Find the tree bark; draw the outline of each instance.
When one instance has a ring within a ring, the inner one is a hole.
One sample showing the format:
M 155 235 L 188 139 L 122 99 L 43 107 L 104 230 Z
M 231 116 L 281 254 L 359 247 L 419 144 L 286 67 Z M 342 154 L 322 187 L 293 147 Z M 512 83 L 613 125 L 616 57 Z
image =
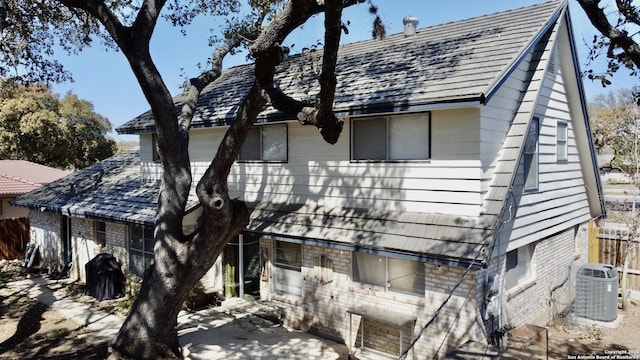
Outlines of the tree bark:
M 256 39 L 252 47 L 252 53 L 256 60 L 256 82 L 242 103 L 215 156 L 195 189 L 203 211 L 198 227 L 192 234 L 185 235 L 182 230 L 183 216 L 192 181 L 188 149 L 188 133 L 200 91 L 221 74 L 221 58 L 241 40 L 232 37 L 214 56 L 214 68 L 194 79 L 180 117 L 176 115 L 173 100 L 150 56 L 149 44 L 157 19 L 166 0 L 144 0 L 132 26 L 124 26 L 112 10 L 101 1 L 58 0 L 69 7 L 82 9 L 100 21 L 126 57 L 150 105 L 155 121 L 159 153 L 163 172 L 155 224 L 154 262 L 145 272 L 142 286 L 129 314 L 112 345 L 114 357 L 139 359 L 182 358 L 176 330 L 178 314 L 188 293 L 211 267 L 229 241 L 237 236 L 248 223 L 249 214 L 243 201 L 229 199 L 227 178 L 247 134 L 267 100 L 266 89 L 272 87 L 276 64 L 282 61 L 280 45 L 289 33 L 305 22 L 311 16 L 325 10 L 324 2 L 309 0 L 291 0 Z M 328 131 L 327 141 L 337 140 L 343 125 L 331 112 L 335 85 L 335 54 L 328 54 L 323 65 L 319 127 Z M 331 0 L 326 23 L 331 25 L 326 37 L 330 53 L 338 50 L 341 8 L 360 2 L 356 0 L 339 1 Z
M 608 38 L 611 43 L 606 55 L 610 58 L 615 58 L 613 51 L 616 47 L 622 49 L 631 62 L 635 65 L 636 69 L 640 71 L 640 45 L 634 41 L 633 36 L 621 31 L 610 23 L 603 9 L 599 7 L 600 0 L 577 0 L 595 28 L 604 36 Z M 638 19 L 638 14 L 631 9 L 628 13 L 624 9 L 619 1 L 617 1 L 618 7 L 621 14 L 631 22 L 637 23 Z

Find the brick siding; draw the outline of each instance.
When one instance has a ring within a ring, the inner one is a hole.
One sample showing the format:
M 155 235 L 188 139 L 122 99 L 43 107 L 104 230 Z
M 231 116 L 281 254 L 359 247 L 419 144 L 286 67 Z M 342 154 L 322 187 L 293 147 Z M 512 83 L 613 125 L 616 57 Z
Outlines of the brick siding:
M 588 253 L 588 225 L 585 223 L 580 225 L 577 229 L 571 228 L 539 241 L 536 245 L 533 259 L 535 275 L 533 281 L 521 289 L 504 291 L 503 302 L 503 324 L 513 327 L 524 324 L 546 325 L 554 321 L 556 317 L 563 314 L 571 304 L 575 295 L 575 278 L 578 268 L 587 261 Z M 500 263 L 502 271 L 504 271 L 505 256 L 501 256 Z
M 383 309 L 416 317 L 415 326 L 404 330 L 408 335 L 404 342 L 405 346 L 431 318 L 437 309 L 447 296 L 464 271 L 464 269 L 441 265 L 425 264 L 425 293 L 424 297 L 379 289 L 352 280 L 352 252 L 343 250 L 304 245 L 302 249 L 303 297 L 295 298 L 280 296 L 274 293 L 270 268 L 271 257 L 266 260 L 266 269 L 263 273 L 261 284 L 261 299 L 268 300 L 284 309 L 284 324 L 347 343 L 351 348 L 361 346 L 359 336 L 363 333 L 361 316 L 352 315 L 351 335 L 348 310 L 359 305 Z M 422 358 L 425 353 L 430 357 L 437 352 L 442 356 L 451 348 L 470 340 L 478 340 L 482 339 L 481 330 L 476 321 L 476 288 L 475 271 L 470 271 L 447 304 L 417 343 L 412 353 L 421 355 L 415 358 Z M 368 318 L 365 323 L 365 346 L 394 355 L 398 353 L 398 328 Z M 319 281 L 314 274 L 315 259 L 321 255 L 327 256 L 333 266 L 333 282 Z M 261 251 L 264 256 L 273 256 L 273 240 L 261 239 Z

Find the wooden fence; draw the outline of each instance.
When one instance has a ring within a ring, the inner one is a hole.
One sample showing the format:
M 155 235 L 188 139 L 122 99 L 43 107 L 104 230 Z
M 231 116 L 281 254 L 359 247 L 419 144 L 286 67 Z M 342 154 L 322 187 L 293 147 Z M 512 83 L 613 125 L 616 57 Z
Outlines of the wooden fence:
M 14 219 L 0 219 L 0 260 L 4 260 L 23 259 L 26 245 L 29 241 L 30 237 L 29 224 L 29 218 L 16 218 Z
M 619 270 L 619 277 L 622 273 L 624 257 L 627 248 L 631 243 L 630 256 L 630 263 L 628 275 L 628 289 L 633 290 L 640 291 L 640 244 L 638 241 L 632 242 L 627 241 L 629 237 L 627 227 L 620 225 L 607 225 L 603 227 L 591 227 L 591 233 L 589 247 L 589 261 L 613 265 Z

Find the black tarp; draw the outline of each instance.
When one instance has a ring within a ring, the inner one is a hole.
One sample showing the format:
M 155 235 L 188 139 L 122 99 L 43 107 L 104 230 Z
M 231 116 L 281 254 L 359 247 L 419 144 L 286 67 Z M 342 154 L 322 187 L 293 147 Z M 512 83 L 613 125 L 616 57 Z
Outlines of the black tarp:
M 85 293 L 99 300 L 106 300 L 113 299 L 122 295 L 124 291 L 125 283 L 125 278 L 120 265 L 112 254 L 102 253 L 97 255 L 85 265 L 86 279 L 86 286 Z

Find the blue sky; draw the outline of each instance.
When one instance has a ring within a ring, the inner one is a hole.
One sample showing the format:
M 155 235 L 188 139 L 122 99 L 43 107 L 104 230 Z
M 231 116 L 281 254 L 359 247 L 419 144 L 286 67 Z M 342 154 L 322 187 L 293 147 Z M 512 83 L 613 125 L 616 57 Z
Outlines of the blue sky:
M 55 85 L 54 91 L 62 96 L 69 90 L 80 97 L 93 103 L 95 111 L 109 118 L 114 128 L 147 110 L 149 107 L 122 53 L 107 50 L 97 45 L 77 55 L 66 56 L 59 54 L 58 58 L 73 75 L 75 82 Z M 183 36 L 177 29 L 163 23 L 159 24 L 151 44 L 152 55 L 170 90 L 174 95 L 180 92 L 180 85 L 185 75 L 190 77 L 198 74 L 196 63 L 204 64 L 213 51 L 207 44 L 210 29 L 214 29 L 220 24 L 211 19 L 200 19 L 187 29 L 187 36 Z M 403 28 L 402 18 L 408 15 L 417 16 L 420 20 L 418 28 L 459 20 L 539 3 L 544 0 L 454 0 L 438 1 L 392 0 L 375 0 L 388 34 L 401 32 Z M 350 23 L 348 35 L 343 34 L 341 43 L 348 43 L 370 38 L 372 20 L 366 3 L 345 10 L 342 21 Z M 587 49 L 583 40 L 590 41 L 595 31 L 575 0 L 568 0 L 582 69 L 585 69 Z M 287 45 L 295 44 L 293 51 L 298 52 L 302 47 L 313 44 L 322 37 L 322 16 L 313 19 L 289 37 Z M 586 95 L 588 99 L 600 93 L 619 88 L 628 88 L 638 84 L 638 79 L 630 76 L 626 70 L 621 70 L 614 78 L 613 85 L 605 89 L 599 84 L 584 79 Z M 226 59 L 223 66 L 228 67 L 246 62 L 246 57 L 240 54 Z M 112 135 L 119 140 L 136 140 L 136 136 L 116 136 L 115 130 Z

